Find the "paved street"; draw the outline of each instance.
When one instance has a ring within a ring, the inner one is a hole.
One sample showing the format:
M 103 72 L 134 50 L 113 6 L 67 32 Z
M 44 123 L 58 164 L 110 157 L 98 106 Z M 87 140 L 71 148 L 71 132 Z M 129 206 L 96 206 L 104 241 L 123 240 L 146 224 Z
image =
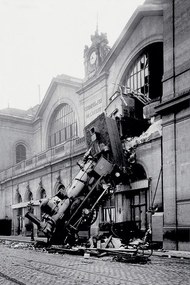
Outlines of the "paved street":
M 3 244 L 0 244 L 0 254 L 1 258 L 0 267 L 0 284 L 10 285 L 14 284 L 27 285 L 33 284 L 37 285 L 44 284 L 56 285 L 60 284 L 69 285 L 93 285 L 97 284 L 106 285 L 148 285 L 152 284 L 157 285 L 173 285 L 177 284 L 184 285 L 190 285 L 190 259 L 168 258 L 151 256 L 149 264 L 132 264 L 113 261 L 111 257 L 98 258 L 92 257 L 86 260 L 83 256 L 52 254 L 29 249 L 12 248 Z

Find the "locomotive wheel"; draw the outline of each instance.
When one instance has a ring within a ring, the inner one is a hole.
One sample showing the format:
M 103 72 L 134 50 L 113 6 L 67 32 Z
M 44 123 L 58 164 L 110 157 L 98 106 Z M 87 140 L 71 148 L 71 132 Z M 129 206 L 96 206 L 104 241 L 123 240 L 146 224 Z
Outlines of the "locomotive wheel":
M 85 208 L 82 212 L 82 216 L 75 222 L 74 226 L 78 227 L 78 226 L 82 225 L 81 226 L 85 225 L 90 226 L 96 221 L 98 213 L 97 209 L 93 209 L 93 210 L 91 213 L 89 209 Z
M 88 221 L 89 225 L 91 225 L 96 221 L 98 214 L 98 210 L 97 209 L 93 209 L 92 213 L 90 213 Z

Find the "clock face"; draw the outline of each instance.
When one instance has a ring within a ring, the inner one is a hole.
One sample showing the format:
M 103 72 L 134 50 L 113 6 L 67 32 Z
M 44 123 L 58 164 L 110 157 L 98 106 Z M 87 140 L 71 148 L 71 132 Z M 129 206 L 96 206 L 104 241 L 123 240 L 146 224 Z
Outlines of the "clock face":
M 90 56 L 90 64 L 94 64 L 96 60 L 97 57 L 95 51 L 93 51 Z

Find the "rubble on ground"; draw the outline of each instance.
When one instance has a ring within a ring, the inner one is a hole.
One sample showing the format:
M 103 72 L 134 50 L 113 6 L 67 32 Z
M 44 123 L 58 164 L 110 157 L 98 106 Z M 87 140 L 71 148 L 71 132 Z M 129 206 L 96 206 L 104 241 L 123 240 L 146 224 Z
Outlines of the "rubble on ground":
M 140 246 L 144 244 L 142 239 L 136 239 L 132 241 L 127 245 L 123 245 L 121 239 L 110 236 L 103 239 L 98 243 L 98 247 L 94 247 L 92 240 L 93 238 L 91 237 L 87 244 L 88 244 L 88 248 L 84 245 L 70 247 L 58 245 L 51 245 L 51 246 L 44 242 L 40 241 L 28 242 L 24 242 L 4 240 L 0 240 L 0 244 L 1 243 L 8 247 L 15 249 L 24 249 L 35 250 L 40 252 L 44 252 L 54 254 L 68 254 L 84 256 L 84 258 L 96 257 L 99 258 L 110 257 L 114 261 L 123 262 L 140 263 L 144 264 L 151 260 L 149 258 L 152 254 L 152 250 L 149 248 L 144 248 Z

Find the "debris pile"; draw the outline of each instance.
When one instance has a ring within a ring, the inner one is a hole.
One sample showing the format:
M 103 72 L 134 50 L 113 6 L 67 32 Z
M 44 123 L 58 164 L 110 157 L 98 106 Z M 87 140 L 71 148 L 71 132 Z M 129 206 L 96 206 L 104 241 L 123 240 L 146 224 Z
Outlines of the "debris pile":
M 144 264 L 151 260 L 148 258 L 152 255 L 153 251 L 149 243 L 141 239 L 135 239 L 131 241 L 128 245 L 122 244 L 121 240 L 110 235 L 109 237 L 103 238 L 102 236 L 96 237 L 91 237 L 87 243 L 83 245 L 79 246 L 74 246 L 70 247 L 69 245 L 53 245 L 45 247 L 45 251 L 49 253 L 60 254 L 68 254 L 84 256 L 84 258 L 88 258 L 91 256 L 99 258 L 105 257 L 111 257 L 113 261 L 124 262 L 139 263 Z M 37 242 L 33 245 L 37 250 L 41 247 L 44 251 L 44 244 L 41 244 Z
M 159 137 L 162 135 L 162 120 L 158 120 L 154 122 L 153 122 L 147 130 L 148 131 L 143 132 L 139 137 L 127 138 L 124 143 L 124 146 L 127 151 L 131 149 L 136 147 L 136 146 L 145 142 L 147 142 L 154 138 Z
M 151 260 L 149 258 L 152 254 L 152 250 L 149 244 L 140 239 L 133 240 L 127 245 L 122 244 L 121 240 L 110 235 L 110 236 L 104 239 L 100 237 L 97 242 L 96 247 L 94 247 L 93 237 L 91 237 L 89 241 L 86 245 L 80 246 L 71 247 L 68 245 L 49 245 L 48 243 L 38 240 L 34 242 L 23 242 L 7 240 L 0 240 L 0 243 L 8 247 L 15 249 L 20 249 L 35 250 L 41 252 L 45 252 L 53 254 L 68 254 L 84 256 L 84 258 L 96 257 L 98 258 L 107 257 L 111 257 L 113 261 L 133 263 L 137 263 L 144 264 Z

